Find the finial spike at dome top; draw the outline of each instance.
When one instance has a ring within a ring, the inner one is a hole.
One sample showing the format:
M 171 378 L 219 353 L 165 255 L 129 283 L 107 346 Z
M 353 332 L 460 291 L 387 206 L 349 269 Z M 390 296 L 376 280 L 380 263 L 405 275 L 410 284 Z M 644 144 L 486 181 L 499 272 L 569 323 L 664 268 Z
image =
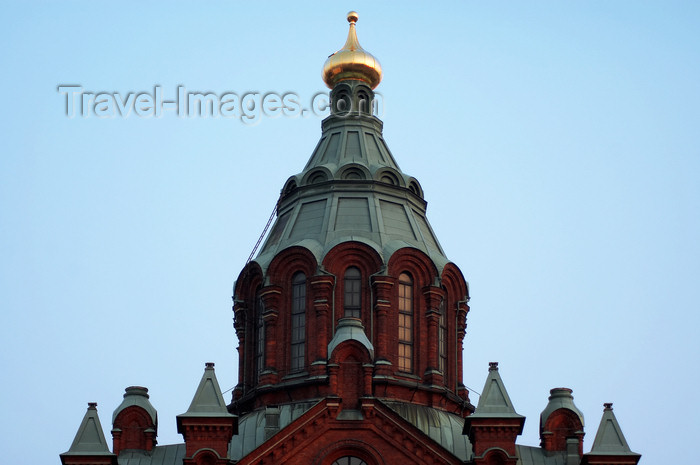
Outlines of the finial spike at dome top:
M 364 82 L 369 85 L 372 89 L 376 88 L 382 78 L 382 72 L 380 63 L 373 55 L 366 51 L 360 46 L 356 33 L 356 23 L 359 17 L 357 12 L 352 11 L 347 14 L 347 19 L 350 25 L 347 39 L 345 44 L 342 49 L 329 56 L 324 65 L 323 74 L 323 80 L 331 90 L 338 82 L 345 80 L 359 80 Z

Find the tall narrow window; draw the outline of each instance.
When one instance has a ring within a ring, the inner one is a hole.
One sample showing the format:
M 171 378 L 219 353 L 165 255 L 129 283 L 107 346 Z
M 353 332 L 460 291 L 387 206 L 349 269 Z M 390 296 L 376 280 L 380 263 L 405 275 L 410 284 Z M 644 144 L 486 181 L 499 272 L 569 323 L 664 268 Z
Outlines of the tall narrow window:
M 447 320 L 445 299 L 442 299 L 440 306 L 439 331 L 438 338 L 439 360 L 439 369 L 443 376 L 446 376 L 447 359 Z
M 291 371 L 299 371 L 303 369 L 305 360 L 306 319 L 306 278 L 304 274 L 300 272 L 294 275 L 292 279 L 292 298 L 291 321 Z
M 346 270 L 344 280 L 344 317 L 361 318 L 361 274 L 359 269 L 355 267 L 351 267 Z
M 259 376 L 264 369 L 265 347 L 265 332 L 263 316 L 264 310 L 264 304 L 262 298 L 258 297 L 256 300 L 255 311 L 255 362 L 256 376 Z
M 414 312 L 413 305 L 413 282 L 411 276 L 406 273 L 401 273 L 399 277 L 399 296 L 398 300 L 399 320 L 398 325 L 399 333 L 398 337 L 399 341 L 398 363 L 400 371 L 413 372 L 413 316 Z

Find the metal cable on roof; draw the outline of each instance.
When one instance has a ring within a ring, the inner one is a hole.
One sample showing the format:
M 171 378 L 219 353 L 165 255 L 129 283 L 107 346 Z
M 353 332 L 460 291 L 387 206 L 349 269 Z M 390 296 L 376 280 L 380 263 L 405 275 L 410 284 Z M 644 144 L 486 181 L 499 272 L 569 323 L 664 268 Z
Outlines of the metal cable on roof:
M 276 215 L 278 204 L 276 203 L 270 216 L 268 221 L 254 247 L 245 264 L 246 265 L 251 261 L 261 243 L 267 232 L 272 222 Z

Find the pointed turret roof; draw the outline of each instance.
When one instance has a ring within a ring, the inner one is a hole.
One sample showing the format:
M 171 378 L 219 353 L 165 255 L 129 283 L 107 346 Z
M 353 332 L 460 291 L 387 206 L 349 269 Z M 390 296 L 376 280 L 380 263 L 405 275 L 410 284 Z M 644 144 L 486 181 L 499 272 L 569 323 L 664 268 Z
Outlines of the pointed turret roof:
M 228 413 L 224 399 L 217 379 L 214 370 L 214 363 L 209 362 L 205 364 L 205 371 L 187 412 L 177 416 L 179 425 L 179 419 L 189 417 L 234 417 L 234 415 Z
M 73 442 L 69 450 L 60 456 L 82 455 L 99 456 L 113 456 L 108 447 L 96 409 L 97 403 L 90 402 Z
M 620 455 L 639 456 L 639 454 L 632 452 L 629 447 L 616 418 L 613 412 L 612 403 L 605 403 L 603 415 L 594 440 L 591 451 L 588 455 Z
M 515 410 L 498 370 L 498 362 L 489 362 L 489 373 L 484 387 L 474 414 L 468 418 L 476 418 L 485 417 L 492 418 L 526 418 L 518 414 Z
M 289 178 L 283 188 L 277 206 L 277 219 L 255 261 L 264 271 L 276 255 L 284 249 L 294 246 L 305 247 L 321 263 L 329 250 L 341 243 L 351 241 L 361 242 L 373 248 L 386 264 L 395 251 L 408 247 L 420 250 L 430 257 L 440 272 L 449 261 L 445 255 L 426 217 L 427 206 L 422 188 L 417 180 L 401 171 L 382 135 L 383 123 L 371 113 L 375 100 L 373 89 L 381 75 L 381 69 L 376 61 L 356 44 L 355 27 L 356 13 L 350 12 L 350 36 L 344 48 L 329 58 L 325 72 L 331 75 L 326 81 L 332 88 L 330 99 L 331 114 L 322 122 L 322 136 L 303 171 Z

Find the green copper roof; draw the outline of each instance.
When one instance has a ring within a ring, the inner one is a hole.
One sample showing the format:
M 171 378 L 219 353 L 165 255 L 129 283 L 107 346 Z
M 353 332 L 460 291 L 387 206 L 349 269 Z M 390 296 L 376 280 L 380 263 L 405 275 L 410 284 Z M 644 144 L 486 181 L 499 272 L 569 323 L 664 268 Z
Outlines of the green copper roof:
M 346 341 L 353 340 L 358 342 L 366 348 L 372 360 L 374 357 L 374 348 L 365 333 L 364 328 L 360 320 L 355 318 L 341 318 L 338 323 L 333 339 L 328 343 L 328 353 L 330 357 L 337 346 Z
M 114 423 L 118 415 L 125 409 L 132 406 L 137 406 L 142 408 L 149 414 L 155 426 L 157 426 L 157 411 L 150 402 L 147 388 L 139 386 L 129 386 L 125 390 L 124 398 L 122 402 L 113 413 L 112 419 L 112 423 Z
M 177 418 L 192 417 L 233 417 L 234 415 L 229 414 L 218 382 L 214 372 L 214 363 L 206 363 L 205 370 L 203 376 L 187 412 L 177 416 Z
M 86 412 L 72 444 L 69 450 L 60 456 L 81 455 L 91 455 L 110 456 L 114 455 L 109 450 L 96 409 L 97 403 L 88 403 L 88 408 Z
M 184 443 L 161 446 L 156 446 L 152 451 L 128 450 L 121 451 L 118 458 L 118 465 L 182 465 L 186 450 L 186 446 Z
M 583 413 L 577 408 L 573 401 L 572 390 L 567 388 L 555 388 L 550 390 L 550 395 L 548 404 L 541 414 L 540 417 L 540 428 L 544 428 L 546 421 L 553 412 L 561 408 L 567 409 L 573 412 L 579 417 L 582 426 L 585 426 Z
M 244 457 L 264 443 L 268 438 L 266 435 L 266 427 L 268 427 L 266 415 L 266 409 L 262 408 L 241 416 L 239 419 L 238 430 L 238 434 L 232 437 L 229 448 L 229 459 L 237 461 Z M 279 430 L 283 429 L 315 405 L 319 401 L 305 401 L 289 404 L 278 405 L 279 416 L 276 420 L 275 428 Z
M 592 446 L 591 452 L 585 455 L 625 455 L 636 456 L 640 455 L 631 451 L 613 412 L 612 403 L 606 403 L 601 421 Z
M 323 120 L 321 138 L 303 171 L 289 178 L 282 190 L 277 210 L 277 219 L 264 245 L 255 260 L 264 270 L 277 253 L 291 246 L 302 246 L 311 251 L 320 263 L 327 252 L 336 245 L 348 241 L 359 241 L 373 247 L 386 263 L 395 250 L 407 247 L 417 248 L 432 258 L 439 271 L 448 261 L 426 217 L 426 204 L 421 186 L 416 179 L 402 172 L 388 148 L 382 134 L 383 123 L 376 117 L 365 114 L 342 116 L 335 114 Z M 333 91 L 338 99 L 345 91 L 359 95 L 370 94 L 371 90 L 361 83 L 348 81 L 339 84 Z
M 474 414 L 469 417 L 471 418 L 525 418 L 524 416 L 517 414 L 503 382 L 499 374 L 497 361 L 489 363 L 489 371 L 487 379 Z
M 566 452 L 560 451 L 547 451 L 540 447 L 524 446 L 525 445 L 516 444 L 516 454 L 518 458 L 517 465 L 566 465 L 567 461 Z
M 462 434 L 464 419 L 458 415 L 427 406 L 395 401 L 382 401 L 386 405 L 403 418 L 462 461 L 466 462 L 473 458 L 472 447 L 468 437 Z

